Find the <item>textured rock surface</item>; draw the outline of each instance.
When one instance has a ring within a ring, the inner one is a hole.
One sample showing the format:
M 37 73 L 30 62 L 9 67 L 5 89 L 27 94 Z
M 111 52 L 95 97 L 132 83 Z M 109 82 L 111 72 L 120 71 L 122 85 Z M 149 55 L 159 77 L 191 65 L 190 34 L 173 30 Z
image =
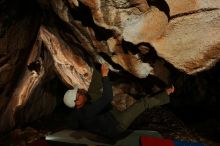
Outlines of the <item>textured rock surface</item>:
M 160 56 L 167 60 L 177 68 L 189 74 L 195 73 L 209 68 L 213 66 L 220 58 L 220 32 L 219 34 L 220 28 L 220 12 L 217 8 L 217 10 L 207 11 L 197 13 L 189 15 L 176 18 L 170 21 L 164 33 L 161 38 L 156 40 L 152 43 L 158 54 Z
M 180 14 L 189 13 L 193 13 L 191 12 L 207 9 L 220 8 L 220 1 L 216 0 L 184 0 L 180 1 L 170 0 L 165 0 L 169 6 L 170 10 L 170 15 L 172 16 Z
M 185 87 L 181 82 L 190 79 L 193 73 L 196 77 L 192 82 L 196 82 L 195 84 L 202 97 L 211 93 L 210 98 L 218 102 L 217 95 L 213 90 L 218 90 L 219 85 L 218 66 L 216 70 L 209 71 L 219 62 L 220 50 L 220 7 L 219 0 L 184 0 L 180 1 L 172 0 L 164 0 L 159 2 L 155 0 L 70 0 L 44 0 L 33 1 L 23 0 L 20 2 L 13 0 L 1 0 L 0 5 L 0 107 L 0 133 L 9 130 L 16 126 L 23 125 L 49 114 L 62 102 L 63 93 L 68 89 L 76 85 L 87 90 L 91 80 L 92 72 L 92 68 L 97 66 L 104 62 L 108 64 L 111 70 L 113 80 L 120 84 L 120 78 L 133 79 L 136 85 L 136 89 L 123 90 L 119 93 L 123 98 L 117 101 L 124 101 L 119 110 L 124 110 L 134 102 L 133 96 L 145 96 L 161 89 L 171 81 L 178 83 L 177 88 L 177 94 L 193 98 L 193 96 L 182 93 L 189 90 L 181 91 L 178 87 Z M 216 77 L 215 82 L 216 87 L 210 86 L 210 90 L 204 91 L 203 88 L 209 87 L 208 81 L 213 81 L 212 76 Z M 206 72 L 197 78 L 197 76 L 200 72 Z M 115 94 L 119 90 L 120 89 L 114 89 Z M 203 76 L 208 77 L 208 79 L 203 79 Z M 192 85 L 188 81 L 186 85 Z M 140 93 L 137 87 L 141 87 Z
M 57 36 L 56 35 L 56 30 L 52 30 L 53 33 L 50 32 L 43 27 L 41 27 L 40 30 L 40 36 L 42 40 L 48 49 L 50 53 L 53 57 L 54 64 L 57 72 L 61 77 L 63 81 L 64 82 L 65 82 L 67 86 L 72 87 L 77 86 L 80 88 L 88 90 L 89 84 L 91 80 L 92 71 L 83 59 L 72 51 L 75 48 L 70 48 L 62 39 L 61 37 Z

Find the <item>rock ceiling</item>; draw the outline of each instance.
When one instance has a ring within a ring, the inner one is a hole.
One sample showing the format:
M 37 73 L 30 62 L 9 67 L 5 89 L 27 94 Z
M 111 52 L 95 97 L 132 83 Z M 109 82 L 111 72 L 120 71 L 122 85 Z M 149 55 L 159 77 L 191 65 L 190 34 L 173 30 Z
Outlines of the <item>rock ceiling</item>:
M 57 75 L 68 88 L 71 88 L 76 84 L 81 88 L 88 89 L 92 75 L 92 64 L 107 63 L 112 71 L 117 73 L 123 70 L 128 72 L 134 76 L 141 79 L 145 78 L 150 74 L 167 80 L 167 76 L 160 72 L 163 68 L 167 69 L 160 63 L 161 70 L 158 72 L 158 61 L 164 61 L 180 71 L 190 75 L 198 73 L 211 68 L 220 60 L 220 0 L 164 0 L 159 2 L 155 0 L 46 0 L 30 1 L 24 0 L 21 3 L 11 0 L 12 4 L 5 0 L 1 0 L 0 5 L 0 102 L 1 119 L 9 122 L 0 121 L 0 129 L 4 130 L 15 126 L 15 119 L 20 107 L 29 104 L 30 108 L 26 108 L 29 116 L 19 113 L 26 123 L 41 116 L 40 112 L 44 111 L 44 114 L 50 113 L 56 105 L 52 94 L 48 92 L 51 80 Z M 37 101 L 38 97 L 48 96 L 36 104 L 35 108 L 31 108 L 32 102 L 30 104 L 27 100 Z M 48 106 L 48 102 L 55 103 Z M 33 117 L 34 113 L 39 116 Z M 155 57 L 151 58 L 153 52 Z

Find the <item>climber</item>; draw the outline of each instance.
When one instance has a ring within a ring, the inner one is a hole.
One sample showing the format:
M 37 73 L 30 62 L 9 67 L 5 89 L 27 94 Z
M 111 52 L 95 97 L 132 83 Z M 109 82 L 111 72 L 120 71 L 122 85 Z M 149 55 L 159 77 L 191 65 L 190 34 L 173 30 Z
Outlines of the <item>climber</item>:
M 111 103 L 113 96 L 112 86 L 110 81 L 108 77 L 109 69 L 106 64 L 102 64 L 101 69 L 102 81 L 103 89 L 101 97 L 93 102 L 90 101 L 89 95 L 85 90 L 76 88 L 67 91 L 64 96 L 64 103 L 69 107 L 74 108 L 72 116 L 74 117 L 74 129 L 78 128 L 89 131 L 96 134 L 106 137 L 111 138 L 116 138 L 126 130 L 137 117 L 147 109 L 148 109 L 165 104 L 169 103 L 169 95 L 175 91 L 173 86 L 166 89 L 162 92 L 150 98 L 142 98 L 136 102 L 126 110 L 122 112 L 112 108 Z

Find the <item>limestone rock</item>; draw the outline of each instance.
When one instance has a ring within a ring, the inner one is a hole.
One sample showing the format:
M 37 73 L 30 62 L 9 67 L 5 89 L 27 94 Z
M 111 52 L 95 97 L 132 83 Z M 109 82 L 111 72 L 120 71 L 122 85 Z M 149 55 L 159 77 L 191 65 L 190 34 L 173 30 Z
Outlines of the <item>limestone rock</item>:
M 179 1 L 173 0 L 165 0 L 169 6 L 170 10 L 170 16 L 172 16 L 180 14 L 180 15 L 186 13 L 190 13 L 201 10 L 201 11 L 207 9 L 207 10 L 211 9 L 220 8 L 220 1 L 218 0 L 183 0 Z
M 168 19 L 164 12 L 161 12 L 158 8 L 154 7 L 151 7 L 147 12 L 139 16 L 135 19 L 130 20 L 130 21 L 125 24 L 122 35 L 125 40 L 131 42 L 135 44 L 138 44 L 144 42 L 150 42 L 155 39 L 159 38 L 164 31 L 168 23 Z
M 220 58 L 220 45 L 219 47 L 220 41 L 220 18 L 220 10 L 214 10 L 212 11 L 202 12 L 190 15 L 179 17 L 172 20 L 169 23 L 166 30 L 160 39 L 153 41 L 152 44 L 156 50 L 159 56 L 165 59 L 172 64 L 177 68 L 189 74 L 192 74 L 212 67 Z
M 116 63 L 117 63 L 124 67 L 124 69 L 132 73 L 136 76 L 140 78 L 144 78 L 151 73 L 153 69 L 148 63 L 144 63 L 139 60 L 141 59 L 137 59 L 139 58 L 133 55 L 120 54 L 112 56 L 112 60 Z
M 57 71 L 61 78 L 68 86 L 73 88 L 73 87 L 77 85 L 80 88 L 84 89 L 88 89 L 89 84 L 91 80 L 92 73 L 91 69 L 81 57 L 75 54 L 74 53 L 73 49 L 72 49 L 58 36 L 55 35 L 57 34 L 50 33 L 47 29 L 42 26 L 40 30 L 40 35 L 42 39 L 42 40 L 47 47 L 51 54 L 54 60 L 54 63 Z
M 172 71 L 177 70 L 186 76 L 189 74 L 196 74 L 210 69 L 219 61 L 220 55 L 220 10 L 219 12 L 220 4 L 219 0 L 164 0 L 159 2 L 154 0 L 55 0 L 19 1 L 1 0 L 0 9 L 0 102 L 0 132 L 9 130 L 16 125 L 21 125 L 33 121 L 51 113 L 60 102 L 63 96 L 63 92 L 76 85 L 87 90 L 91 81 L 92 71 L 92 67 L 104 63 L 108 64 L 115 80 L 119 80 L 123 77 L 135 79 L 137 86 L 135 89 L 126 79 L 127 85 L 127 89 L 123 88 L 114 88 L 114 95 L 118 95 L 122 96 L 122 100 L 117 99 L 116 105 L 123 101 L 123 106 L 118 110 L 123 110 L 134 102 L 133 96 L 150 94 L 154 91 L 158 91 L 162 88 L 148 78 L 155 78 L 167 84 L 172 76 Z M 178 94 L 183 95 L 180 90 Z M 141 89 L 139 93 L 137 87 Z M 14 2 L 12 6 L 10 2 Z M 163 60 L 162 64 L 159 60 Z

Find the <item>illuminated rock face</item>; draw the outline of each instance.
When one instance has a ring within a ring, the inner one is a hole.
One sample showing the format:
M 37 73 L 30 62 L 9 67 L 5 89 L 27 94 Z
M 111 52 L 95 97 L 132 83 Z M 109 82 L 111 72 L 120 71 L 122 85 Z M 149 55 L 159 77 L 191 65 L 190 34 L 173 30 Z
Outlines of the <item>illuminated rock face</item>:
M 112 71 L 117 73 L 121 71 L 125 71 L 140 79 L 145 79 L 150 74 L 165 82 L 169 81 L 169 70 L 164 64 L 168 63 L 173 65 L 176 69 L 186 74 L 195 74 L 211 68 L 220 60 L 220 0 L 184 0 L 180 1 L 172 0 L 164 0 L 159 4 L 154 0 L 69 0 L 64 2 L 64 0 L 55 0 L 51 1 L 39 0 L 37 2 L 23 1 L 23 5 L 12 0 L 13 5 L 9 5 L 8 1 L 3 0 L 1 5 L 0 22 L 0 114 L 0 126 L 1 132 L 9 129 L 15 126 L 18 117 L 23 123 L 27 123 L 47 114 L 51 113 L 56 105 L 56 98 L 62 98 L 62 94 L 58 95 L 52 92 L 56 89 L 51 84 L 58 78 L 66 88 L 72 88 L 76 85 L 87 90 L 91 81 L 92 73 L 92 66 L 95 64 L 107 63 Z M 120 94 L 127 95 L 126 91 Z

